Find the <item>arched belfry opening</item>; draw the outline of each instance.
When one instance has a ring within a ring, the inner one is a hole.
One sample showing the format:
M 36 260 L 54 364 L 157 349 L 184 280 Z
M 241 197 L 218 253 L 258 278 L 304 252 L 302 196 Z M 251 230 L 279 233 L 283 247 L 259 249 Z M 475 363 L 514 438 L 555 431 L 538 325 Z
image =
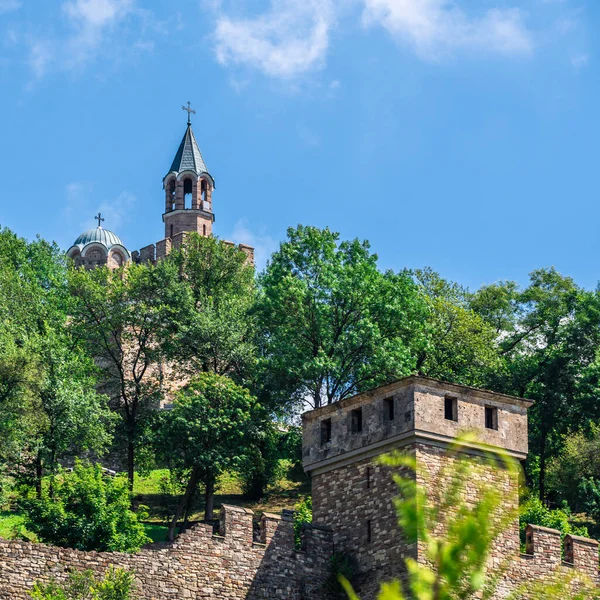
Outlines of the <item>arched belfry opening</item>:
M 193 185 L 193 181 L 189 178 L 184 179 L 184 209 L 191 209 L 192 207 Z
M 201 182 L 201 199 L 203 203 L 207 201 L 207 197 L 208 185 L 206 179 L 202 179 Z
M 176 209 L 176 190 L 177 186 L 176 183 L 176 179 L 173 177 L 167 181 L 165 185 L 165 199 L 166 203 L 165 208 L 165 212 L 170 212 Z

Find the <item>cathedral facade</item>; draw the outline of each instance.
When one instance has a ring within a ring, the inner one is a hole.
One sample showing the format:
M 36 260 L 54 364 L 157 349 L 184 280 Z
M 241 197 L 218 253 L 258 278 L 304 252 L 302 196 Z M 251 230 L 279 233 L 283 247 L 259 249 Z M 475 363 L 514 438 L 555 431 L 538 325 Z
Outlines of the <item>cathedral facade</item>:
M 189 102 L 187 107 L 182 108 L 188 112 L 187 128 L 168 173 L 163 179 L 165 206 L 162 218 L 165 227 L 164 239 L 134 251 L 129 251 L 117 234 L 102 227 L 103 218 L 100 213 L 95 217 L 98 221 L 98 226 L 82 233 L 68 250 L 67 255 L 76 265 L 89 269 L 104 265 L 111 269 L 116 269 L 131 262 L 153 264 L 181 245 L 186 235 L 193 232 L 205 237 L 212 236 L 215 217 L 213 210 L 213 194 L 215 187 L 214 179 L 208 170 L 193 131 L 190 116 L 195 112 L 189 108 Z M 254 249 L 250 246 L 240 243 L 238 248 L 246 254 L 248 262 L 254 264 Z M 234 246 L 233 242 L 223 241 L 227 245 Z

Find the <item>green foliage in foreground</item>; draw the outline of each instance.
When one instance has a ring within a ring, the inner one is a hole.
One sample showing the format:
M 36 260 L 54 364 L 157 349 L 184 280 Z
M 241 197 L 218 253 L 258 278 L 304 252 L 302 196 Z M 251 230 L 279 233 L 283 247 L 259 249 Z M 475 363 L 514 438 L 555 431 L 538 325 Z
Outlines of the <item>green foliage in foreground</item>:
M 504 468 L 508 477 L 518 479 L 520 468 L 519 463 L 505 453 L 487 454 L 478 462 L 464 452 L 465 446 L 475 440 L 469 436 L 462 436 L 449 451 L 451 459 L 435 478 L 421 468 L 416 479 L 417 463 L 413 457 L 397 453 L 382 458 L 382 463 L 394 469 L 403 469 L 393 475 L 400 493 L 395 502 L 399 523 L 409 543 L 420 542 L 424 549 L 425 562 L 407 558 L 405 562 L 408 574 L 407 590 L 397 580 L 382 584 L 378 600 L 405 600 L 410 597 L 419 600 L 488 600 L 493 597 L 504 574 L 510 567 L 510 557 L 498 568 L 487 567 L 491 551 L 501 534 L 513 524 L 517 516 L 517 507 L 508 506 L 502 489 L 487 484 L 484 478 L 477 477 L 477 471 L 487 468 Z M 576 600 L 588 600 L 600 597 L 600 591 L 576 575 L 558 575 L 547 580 L 529 580 L 525 586 L 514 591 L 508 598 L 512 600 L 557 600 L 569 597 Z M 351 600 L 359 600 L 348 580 L 340 575 L 340 580 Z M 418 484 L 415 479 L 426 480 L 426 485 Z M 478 499 L 474 502 L 465 502 L 466 497 Z
M 92 571 L 76 572 L 70 574 L 66 584 L 60 584 L 55 578 L 49 584 L 36 583 L 30 597 L 35 600 L 133 600 L 134 579 L 132 574 L 124 570 L 111 568 L 102 580 L 95 577 Z
M 119 477 L 112 478 L 104 475 L 100 466 L 88 464 L 78 461 L 72 473 L 62 472 L 54 481 L 53 497 L 45 490 L 40 500 L 30 500 L 23 503 L 26 514 L 24 524 L 26 529 L 36 534 L 40 541 L 59 546 L 84 550 L 134 552 L 150 541 L 145 533 L 143 524 L 138 520 L 139 513 L 134 513 L 130 508 L 131 499 L 126 479 Z

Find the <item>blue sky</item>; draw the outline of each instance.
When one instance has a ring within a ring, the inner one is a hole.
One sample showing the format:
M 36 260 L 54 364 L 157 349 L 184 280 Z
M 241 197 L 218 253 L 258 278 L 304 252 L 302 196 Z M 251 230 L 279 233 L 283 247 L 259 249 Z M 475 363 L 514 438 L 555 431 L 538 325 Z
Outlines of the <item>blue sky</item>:
M 197 113 L 193 120 L 195 133 L 217 186 L 213 198 L 218 236 L 256 245 L 261 266 L 292 224 L 329 226 L 346 238 L 368 238 L 385 268 L 430 267 L 472 288 L 501 279 L 525 282 L 531 269 L 552 265 L 590 288 L 600 279 L 599 258 L 598 146 L 600 141 L 598 42 L 600 4 L 595 0 L 51 0 L 0 0 L 0 170 L 4 184 L 0 221 L 28 239 L 39 233 L 67 248 L 100 209 L 106 216 L 105 226 L 117 232 L 131 250 L 162 239 L 163 179 L 185 130 L 184 103 L 190 100 Z

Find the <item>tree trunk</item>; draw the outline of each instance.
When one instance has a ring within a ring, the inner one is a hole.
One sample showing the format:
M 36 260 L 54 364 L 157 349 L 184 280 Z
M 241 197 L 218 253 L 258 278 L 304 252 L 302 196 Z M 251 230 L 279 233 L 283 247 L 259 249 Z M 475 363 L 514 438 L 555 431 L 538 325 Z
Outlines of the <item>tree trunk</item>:
M 128 477 L 129 489 L 131 493 L 133 492 L 134 482 L 134 473 L 135 461 L 134 463 L 135 450 L 133 441 L 130 439 L 127 446 L 127 467 Z
M 545 500 L 545 486 L 546 464 L 546 442 L 547 434 L 542 432 L 540 443 L 540 466 L 538 483 L 539 491 L 539 497 L 542 502 Z
M 42 496 L 42 482 L 43 472 L 41 454 L 38 452 L 35 463 L 35 481 L 36 495 L 38 500 L 41 500 Z
M 193 492 L 198 483 L 199 477 L 199 467 L 195 467 L 192 468 L 186 489 L 184 494 L 180 499 L 177 505 L 175 512 L 168 529 L 167 536 L 168 541 L 173 541 L 175 536 L 175 531 L 177 523 L 183 511 L 188 505 L 188 498 L 193 495 Z
M 56 467 L 56 453 L 54 448 L 51 453 L 50 466 L 49 492 L 50 499 L 55 497 L 54 490 L 55 477 Z
M 183 522 L 180 528 L 180 534 L 186 531 L 189 525 L 189 519 L 192 512 L 192 507 L 196 493 L 197 487 L 197 480 L 196 483 L 192 488 L 187 500 L 184 515 Z
M 213 474 L 208 474 L 205 481 L 205 520 L 208 521 L 213 520 L 214 516 L 214 505 L 215 483 L 215 478 Z

